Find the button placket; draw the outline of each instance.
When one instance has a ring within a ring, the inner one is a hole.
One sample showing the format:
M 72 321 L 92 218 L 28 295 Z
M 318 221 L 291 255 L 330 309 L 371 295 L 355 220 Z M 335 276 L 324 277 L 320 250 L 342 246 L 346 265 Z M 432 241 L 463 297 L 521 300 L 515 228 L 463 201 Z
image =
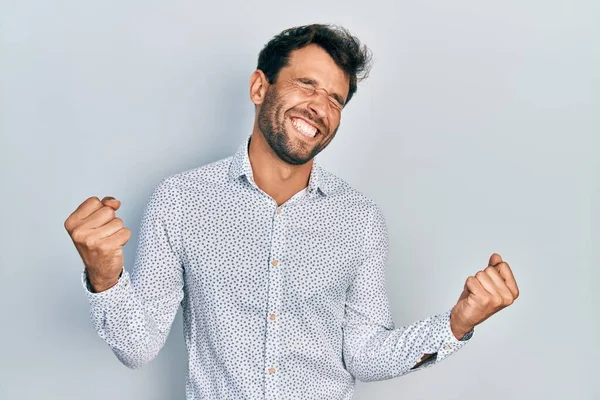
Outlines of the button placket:
M 268 266 L 269 273 L 268 288 L 269 297 L 265 316 L 266 320 L 266 349 L 265 356 L 266 392 L 267 398 L 271 398 L 275 399 L 279 398 L 279 391 L 277 381 L 280 374 L 280 369 L 278 364 L 280 352 L 280 313 L 283 293 L 282 290 L 281 272 L 282 264 L 283 237 L 284 231 L 281 221 L 281 216 L 282 212 L 281 207 L 277 207 L 274 213 L 271 244 L 270 260 Z

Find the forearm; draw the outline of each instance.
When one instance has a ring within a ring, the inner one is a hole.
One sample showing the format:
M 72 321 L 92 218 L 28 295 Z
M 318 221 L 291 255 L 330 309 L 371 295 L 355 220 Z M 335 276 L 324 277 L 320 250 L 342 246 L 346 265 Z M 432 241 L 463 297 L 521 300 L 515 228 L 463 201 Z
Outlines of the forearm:
M 121 362 L 130 368 L 138 368 L 152 360 L 164 345 L 179 304 L 180 298 L 174 296 L 170 299 L 162 299 L 160 308 L 142 302 L 132 289 L 129 274 L 124 272 L 115 286 L 98 293 L 89 290 L 90 286 L 86 280 L 84 272 L 83 282 L 86 286 L 91 309 L 90 314 L 93 326 L 98 334 L 109 346 Z M 155 311 L 148 312 L 149 308 Z
M 460 342 L 452 333 L 450 327 L 450 311 L 443 314 L 433 316 L 398 329 L 381 331 L 371 335 L 360 344 L 353 344 L 357 347 L 348 363 L 349 369 L 358 380 L 365 381 L 383 380 L 400 376 L 420 368 L 426 368 L 441 361 L 462 347 L 467 342 Z M 360 327 L 356 327 L 353 331 L 349 331 L 350 338 L 360 341 Z M 353 345 L 352 340 L 348 340 L 349 350 Z M 365 336 L 369 335 L 366 330 L 361 334 Z

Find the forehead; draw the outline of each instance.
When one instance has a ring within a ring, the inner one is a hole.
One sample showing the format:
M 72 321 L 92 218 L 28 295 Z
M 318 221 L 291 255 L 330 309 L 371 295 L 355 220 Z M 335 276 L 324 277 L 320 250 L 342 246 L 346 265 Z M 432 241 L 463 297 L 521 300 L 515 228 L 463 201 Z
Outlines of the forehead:
M 293 78 L 308 77 L 317 80 L 322 87 L 329 91 L 335 91 L 346 99 L 349 89 L 349 80 L 345 73 L 335 62 L 327 52 L 317 45 L 311 44 L 293 51 L 290 55 L 288 65 L 281 70 L 279 75 L 285 78 Z

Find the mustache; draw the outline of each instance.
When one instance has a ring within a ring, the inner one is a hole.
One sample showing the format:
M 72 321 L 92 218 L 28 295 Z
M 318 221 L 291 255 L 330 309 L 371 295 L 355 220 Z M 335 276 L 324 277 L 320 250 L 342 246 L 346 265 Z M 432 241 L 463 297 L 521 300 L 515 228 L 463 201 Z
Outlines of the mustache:
M 321 133 L 326 133 L 327 131 L 327 127 L 324 122 L 321 118 L 317 119 L 314 118 L 308 111 L 304 110 L 292 110 L 291 112 L 291 116 L 295 116 L 300 117 L 306 120 L 311 123 L 318 128 Z

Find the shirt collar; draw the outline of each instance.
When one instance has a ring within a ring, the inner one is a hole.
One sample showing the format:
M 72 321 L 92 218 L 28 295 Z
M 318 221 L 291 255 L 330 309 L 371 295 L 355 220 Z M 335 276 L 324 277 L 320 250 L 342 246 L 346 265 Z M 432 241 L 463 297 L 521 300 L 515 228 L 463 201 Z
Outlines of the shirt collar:
M 249 159 L 248 151 L 251 135 L 250 135 L 241 143 L 231 160 L 229 171 L 230 178 L 233 180 L 237 180 L 241 176 L 246 176 L 249 182 L 254 182 L 252 169 Z M 314 157 L 308 187 L 308 195 L 314 195 L 319 192 L 326 196 L 329 192 L 328 179 L 325 172 L 318 163 L 316 157 Z

